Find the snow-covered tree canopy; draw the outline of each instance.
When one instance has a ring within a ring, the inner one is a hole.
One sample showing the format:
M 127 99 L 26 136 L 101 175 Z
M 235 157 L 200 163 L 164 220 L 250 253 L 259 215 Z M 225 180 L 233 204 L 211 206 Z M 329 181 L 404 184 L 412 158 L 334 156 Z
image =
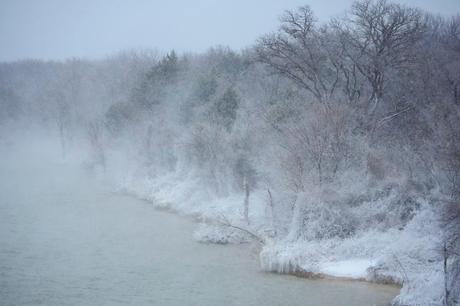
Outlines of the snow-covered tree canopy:
M 64 156 L 77 143 L 88 148 L 90 165 L 105 168 L 108 173 L 119 173 L 148 181 L 152 190 L 162 190 L 154 196 L 173 203 L 183 200 L 178 209 L 210 216 L 224 224 L 242 227 L 262 240 L 277 245 L 312 245 L 335 241 L 327 252 L 350 252 L 351 256 L 369 256 L 380 261 L 373 271 L 375 279 L 388 277 L 407 286 L 400 298 L 400 304 L 413 303 L 419 289 L 436 287 L 427 301 L 459 302 L 460 241 L 460 17 L 444 18 L 385 0 L 356 1 L 345 16 L 321 24 L 307 5 L 282 14 L 278 31 L 265 35 L 242 52 L 216 46 L 201 54 L 186 54 L 150 52 L 126 52 L 99 60 L 70 59 L 64 62 L 29 60 L 0 64 L 0 137 L 6 137 L 13 129 L 40 126 L 59 136 Z M 372 244 L 372 237 L 389 237 L 386 249 L 368 247 L 365 254 L 351 246 L 353 238 Z M 447 276 L 442 283 L 422 279 L 420 267 L 427 263 Z M 431 221 L 430 245 L 417 232 L 425 217 Z M 403 265 L 407 279 L 400 277 L 394 265 Z M 280 251 L 273 250 L 271 260 L 276 262 Z M 415 239 L 406 249 L 404 239 Z M 439 247 L 437 255 L 425 250 Z

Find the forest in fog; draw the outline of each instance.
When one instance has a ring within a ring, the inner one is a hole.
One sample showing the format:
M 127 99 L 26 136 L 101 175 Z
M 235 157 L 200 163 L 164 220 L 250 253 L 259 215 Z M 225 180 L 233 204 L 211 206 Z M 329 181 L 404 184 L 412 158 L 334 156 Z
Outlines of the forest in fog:
M 63 160 L 77 150 L 84 153 L 85 167 L 108 177 L 123 190 L 185 214 L 201 217 L 202 223 L 194 236 L 200 241 L 220 243 L 241 242 L 254 237 L 262 243 L 261 262 L 265 270 L 292 273 L 327 273 L 326 264 L 331 257 L 344 262 L 358 258 L 372 260 L 361 277 L 371 281 L 402 284 L 401 294 L 394 301 L 395 305 L 458 305 L 460 299 L 460 17 L 440 17 L 421 10 L 383 0 L 359 0 L 342 16 L 320 23 L 307 5 L 281 14 L 278 30 L 263 36 L 242 51 L 218 46 L 200 54 L 141 50 L 125 51 L 99 60 L 71 59 L 64 61 L 25 60 L 0 63 L 0 142 L 19 137 L 22 131 L 40 131 L 59 140 Z

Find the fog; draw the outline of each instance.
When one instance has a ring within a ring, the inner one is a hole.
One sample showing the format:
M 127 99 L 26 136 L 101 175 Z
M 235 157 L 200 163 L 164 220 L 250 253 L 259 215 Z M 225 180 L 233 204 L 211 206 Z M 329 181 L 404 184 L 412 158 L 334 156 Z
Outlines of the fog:
M 332 281 L 310 281 L 288 276 L 281 276 L 259 272 L 256 252 L 252 247 L 208 245 L 196 243 L 192 236 L 195 225 L 192 221 L 169 213 L 153 210 L 151 203 L 118 193 L 113 193 L 113 187 L 80 167 L 77 154 L 68 156 L 64 163 L 59 157 L 59 143 L 45 137 L 28 137 L 22 134 L 27 140 L 27 144 L 2 147 L 0 154 L 0 190 L 2 197 L 0 204 L 0 270 L 1 276 L 0 295 L 5 305 L 199 305 L 215 305 L 223 302 L 233 305 L 279 305 L 288 301 L 290 305 L 316 305 L 322 302 L 332 305 L 352 304 L 357 305 L 386 305 L 397 293 L 397 288 L 356 282 Z
M 9 304 L 77 304 L 301 305 L 458 305 L 460 298 L 460 24 L 457 2 L 361 0 L 353 2 L 269 2 L 193 2 L 158 4 L 150 2 L 71 2 L 4 2 L 1 13 L 0 92 L 0 296 Z

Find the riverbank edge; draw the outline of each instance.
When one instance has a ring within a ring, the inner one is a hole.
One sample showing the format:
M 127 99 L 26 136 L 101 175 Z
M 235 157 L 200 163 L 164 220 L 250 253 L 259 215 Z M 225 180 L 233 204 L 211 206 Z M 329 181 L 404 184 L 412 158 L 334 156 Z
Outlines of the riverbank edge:
M 359 277 L 347 277 L 324 273 L 320 272 L 316 272 L 304 269 L 299 265 L 291 265 L 287 270 L 269 269 L 262 265 L 262 261 L 260 257 L 261 253 L 266 245 L 261 243 L 252 237 L 251 239 L 258 244 L 257 250 L 259 257 L 259 266 L 263 272 L 281 275 L 288 275 L 311 280 L 335 280 L 357 282 L 364 282 L 374 284 L 389 286 L 401 290 L 404 284 L 393 277 L 386 275 L 380 275 L 373 271 L 371 272 L 376 274 L 371 278 L 363 276 Z M 175 203 L 167 201 L 159 201 L 151 194 L 143 194 L 138 191 L 123 186 L 116 191 L 126 196 L 132 197 L 150 204 L 152 205 L 154 209 L 160 211 L 176 215 L 190 220 L 198 225 L 204 222 L 211 223 L 220 220 L 213 220 L 208 217 L 203 217 L 203 215 L 199 213 L 191 213 L 183 210 L 177 209 Z M 212 241 L 197 241 L 197 243 L 220 244 Z M 394 302 L 399 295 L 394 298 L 391 305 L 400 305 Z M 237 242 L 240 243 L 248 243 L 247 242 Z

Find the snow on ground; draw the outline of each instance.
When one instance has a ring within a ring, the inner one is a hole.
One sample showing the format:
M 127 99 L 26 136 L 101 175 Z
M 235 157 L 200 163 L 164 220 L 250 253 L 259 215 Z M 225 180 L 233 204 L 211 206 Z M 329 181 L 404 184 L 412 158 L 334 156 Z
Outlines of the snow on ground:
M 346 239 L 331 239 L 304 241 L 284 239 L 275 241 L 268 236 L 260 254 L 260 262 L 263 270 L 281 273 L 310 273 L 342 278 L 365 279 L 369 281 L 402 285 L 400 295 L 392 302 L 396 305 L 439 305 L 442 300 L 442 265 L 437 246 L 440 235 L 435 215 L 426 205 L 404 229 L 393 228 L 386 230 L 366 230 Z M 247 241 L 251 237 L 236 229 L 218 225 L 223 221 L 233 224 L 241 224 L 244 194 L 231 194 L 227 196 L 219 197 L 204 189 L 193 172 L 175 173 L 153 177 L 143 172 L 130 172 L 118 167 L 118 173 L 109 167 L 106 176 L 112 178 L 118 189 L 154 203 L 158 207 L 170 209 L 180 214 L 192 216 L 202 222 L 194 234 L 195 239 L 202 242 L 223 243 L 235 243 Z M 251 230 L 263 235 L 270 230 L 264 222 L 266 218 L 266 194 L 261 191 L 256 191 L 251 194 L 250 203 Z M 122 162 L 129 164 L 126 159 Z
M 364 279 L 371 281 L 403 284 L 400 295 L 393 301 L 401 305 L 440 305 L 442 293 L 442 267 L 436 245 L 439 233 L 433 230 L 437 228 L 434 213 L 427 209 L 423 209 L 403 230 L 393 229 L 385 231 L 371 230 L 360 233 L 348 239 L 326 239 L 321 241 L 275 240 L 268 238 L 260 253 L 260 263 L 264 270 L 282 273 L 308 272 L 338 277 Z M 235 224 L 241 224 L 244 198 L 244 194 L 232 194 L 225 197 L 217 197 L 200 186 L 197 176 L 190 172 L 161 175 L 154 178 L 147 173 L 140 171 L 134 172 L 130 169 L 136 169 L 136 160 L 112 153 L 110 161 L 118 166 L 109 165 L 105 174 L 99 168 L 101 177 L 111 179 L 117 189 L 143 199 L 149 200 L 157 206 L 173 210 L 180 214 L 192 216 L 202 222 L 195 231 L 194 238 L 199 241 L 217 243 L 237 243 L 249 240 L 250 236 L 233 228 L 218 226 L 222 220 Z M 251 194 L 250 203 L 250 212 L 251 228 L 258 233 L 264 233 L 268 230 L 263 222 L 267 219 L 266 202 L 266 192 L 256 191 Z M 37 157 L 48 153 L 42 152 L 53 145 L 44 146 L 32 137 L 27 141 Z M 77 154 L 66 156 L 65 161 L 82 162 L 83 150 Z M 63 158 L 57 154 L 56 160 Z
M 437 227 L 430 223 L 434 221 L 434 215 L 427 210 L 423 210 L 402 230 L 392 229 L 385 232 L 373 231 L 362 233 L 348 239 L 331 239 L 319 241 L 282 241 L 265 246 L 260 255 L 262 267 L 269 271 L 284 273 L 308 272 L 346 278 L 365 279 L 373 282 L 394 283 L 402 285 L 401 294 L 393 301 L 402 305 L 440 305 L 442 300 L 443 277 L 441 260 L 436 243 L 440 234 L 433 230 Z
M 334 306 L 354 305 L 365 306 L 370 304 L 384 306 L 397 294 L 394 288 L 357 283 L 333 281 L 313 282 L 292 277 L 258 273 L 257 258 L 251 247 L 234 245 L 220 246 L 195 243 L 190 236 L 195 224 L 183 218 L 156 210 L 145 202 L 115 193 L 101 180 L 97 180 L 68 156 L 63 163 L 59 150 L 53 143 L 31 138 L 21 147 L 4 144 L 0 150 L 0 305 L 194 305 L 206 306 L 223 305 L 266 306 L 287 305 L 311 306 L 322 304 Z
M 328 275 L 332 275 L 338 277 L 357 279 L 364 278 L 367 276 L 367 270 L 376 264 L 373 261 L 368 259 L 350 259 L 348 260 L 334 261 L 322 263 L 319 268 L 321 272 Z

